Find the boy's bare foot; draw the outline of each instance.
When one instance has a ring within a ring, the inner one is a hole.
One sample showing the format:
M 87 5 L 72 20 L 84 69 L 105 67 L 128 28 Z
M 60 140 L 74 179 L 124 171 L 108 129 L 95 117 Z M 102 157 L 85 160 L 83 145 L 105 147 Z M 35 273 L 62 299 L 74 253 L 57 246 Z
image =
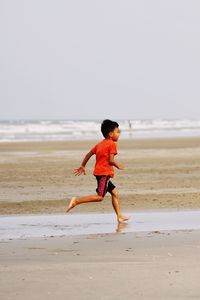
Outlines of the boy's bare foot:
M 118 217 L 118 223 L 122 223 L 129 220 L 129 217 L 128 217 L 121 215 L 122 216 Z
M 76 197 L 73 197 L 71 200 L 67 209 L 66 212 L 68 212 L 73 208 L 76 206 Z

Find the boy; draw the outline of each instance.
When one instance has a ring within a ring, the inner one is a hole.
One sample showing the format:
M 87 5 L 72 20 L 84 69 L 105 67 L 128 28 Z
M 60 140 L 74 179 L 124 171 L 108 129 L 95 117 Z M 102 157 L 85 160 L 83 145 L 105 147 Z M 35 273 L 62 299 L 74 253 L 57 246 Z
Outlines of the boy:
M 123 222 L 128 220 L 128 217 L 122 215 L 119 205 L 118 191 L 114 185 L 110 180 L 111 177 L 114 177 L 114 167 L 120 170 L 123 170 L 123 165 L 115 161 L 114 157 L 117 153 L 117 148 L 116 144 L 119 138 L 120 131 L 119 130 L 119 124 L 116 122 L 107 119 L 102 122 L 101 127 L 101 131 L 105 139 L 104 139 L 91 149 L 89 153 L 84 158 L 80 167 L 74 170 L 74 175 L 78 176 L 85 173 L 85 167 L 87 163 L 91 156 L 96 155 L 96 162 L 95 167 L 93 173 L 97 180 L 97 190 L 96 188 L 97 195 L 91 195 L 77 198 L 73 197 L 70 202 L 67 211 L 68 212 L 73 208 L 78 205 L 83 203 L 94 202 L 102 201 L 106 193 L 109 192 L 112 197 L 112 204 L 117 216 L 117 219 L 119 223 Z

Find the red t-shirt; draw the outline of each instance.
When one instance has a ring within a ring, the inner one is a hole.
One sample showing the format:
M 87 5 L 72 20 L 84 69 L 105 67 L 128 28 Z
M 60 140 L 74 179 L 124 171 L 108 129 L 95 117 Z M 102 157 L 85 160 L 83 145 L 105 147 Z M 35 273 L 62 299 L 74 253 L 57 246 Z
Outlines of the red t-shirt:
M 109 158 L 110 154 L 112 154 L 116 155 L 117 153 L 117 148 L 116 143 L 109 139 L 105 139 L 100 142 L 91 150 L 96 156 L 96 162 L 93 174 L 96 175 L 105 175 L 113 177 L 114 175 L 114 170 L 113 166 L 109 164 Z

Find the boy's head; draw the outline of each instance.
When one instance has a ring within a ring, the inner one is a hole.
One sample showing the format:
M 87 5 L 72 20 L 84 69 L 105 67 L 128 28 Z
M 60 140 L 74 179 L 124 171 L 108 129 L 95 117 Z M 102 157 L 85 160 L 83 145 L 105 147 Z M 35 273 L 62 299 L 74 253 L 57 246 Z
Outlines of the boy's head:
M 117 122 L 109 120 L 110 119 L 107 119 L 103 121 L 101 125 L 101 131 L 104 137 L 107 138 L 114 140 L 112 141 L 117 141 L 119 137 L 120 132 L 119 129 L 119 124 Z

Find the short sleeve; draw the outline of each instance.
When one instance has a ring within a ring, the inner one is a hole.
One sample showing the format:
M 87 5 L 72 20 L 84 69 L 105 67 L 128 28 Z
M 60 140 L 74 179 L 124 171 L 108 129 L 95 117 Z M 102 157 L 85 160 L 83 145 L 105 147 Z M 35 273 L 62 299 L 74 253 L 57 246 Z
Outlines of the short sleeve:
M 96 154 L 97 146 L 96 144 L 91 150 L 92 153 L 95 154 Z
M 117 153 L 117 148 L 116 143 L 113 142 L 110 146 L 110 154 L 114 154 L 115 156 Z

